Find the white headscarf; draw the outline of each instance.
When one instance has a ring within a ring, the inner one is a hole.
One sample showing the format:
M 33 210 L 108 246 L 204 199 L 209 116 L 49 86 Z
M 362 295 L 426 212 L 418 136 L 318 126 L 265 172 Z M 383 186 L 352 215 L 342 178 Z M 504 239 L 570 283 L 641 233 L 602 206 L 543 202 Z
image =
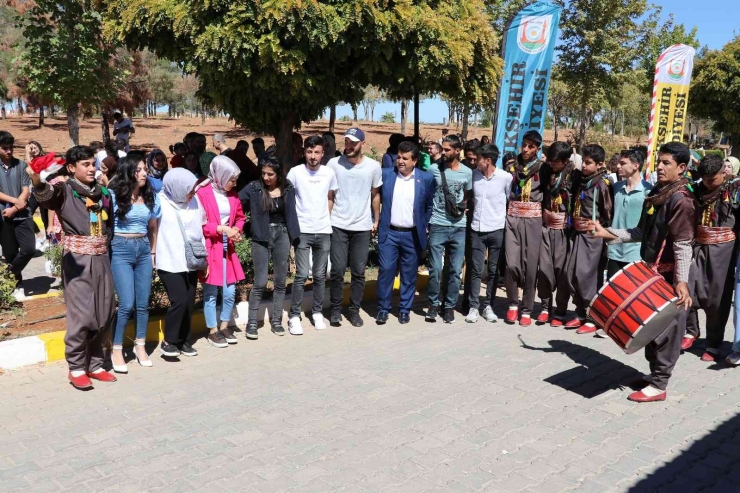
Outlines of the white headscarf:
M 231 179 L 239 176 L 240 170 L 234 161 L 227 157 L 222 155 L 219 155 L 211 161 L 208 177 L 213 186 L 214 191 L 221 193 L 225 193 L 224 187 Z
M 184 206 L 187 202 L 187 196 L 193 189 L 197 181 L 195 175 L 185 168 L 174 168 L 166 173 L 163 179 L 162 192 L 170 201 L 179 206 Z

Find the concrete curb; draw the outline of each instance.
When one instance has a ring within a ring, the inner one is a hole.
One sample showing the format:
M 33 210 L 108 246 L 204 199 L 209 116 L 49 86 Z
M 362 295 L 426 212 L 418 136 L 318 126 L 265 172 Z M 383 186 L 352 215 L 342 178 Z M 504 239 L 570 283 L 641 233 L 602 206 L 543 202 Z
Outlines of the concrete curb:
M 43 334 L 0 342 L 0 369 L 8 370 L 36 364 L 58 361 L 64 359 L 65 348 L 64 341 L 65 331 L 57 331 Z M 156 315 L 149 318 L 146 341 L 159 343 L 164 338 L 164 315 Z M 235 314 L 232 319 L 233 324 L 245 327 L 248 317 L 249 302 L 240 302 L 235 307 Z M 191 326 L 191 333 L 195 335 L 205 334 L 207 330 L 203 310 L 197 310 L 193 316 Z M 366 281 L 363 303 L 371 303 L 377 300 L 377 281 Z M 272 310 L 272 300 L 263 300 L 258 315 L 258 320 L 268 320 Z M 135 324 L 131 320 L 127 326 L 124 338 L 124 346 L 131 347 L 135 338 Z M 420 273 L 417 282 L 417 291 L 423 295 L 428 284 L 428 273 Z M 302 301 L 302 313 L 312 308 L 312 291 L 306 291 Z M 345 284 L 343 293 L 344 297 L 343 302 L 345 306 L 349 304 L 349 284 Z M 400 281 L 398 277 L 394 280 L 394 292 L 400 288 Z M 328 286 L 324 301 L 325 310 L 329 305 Z M 290 306 L 290 299 L 286 299 L 283 308 L 285 312 Z M 56 295 L 49 293 L 38 297 L 51 297 Z

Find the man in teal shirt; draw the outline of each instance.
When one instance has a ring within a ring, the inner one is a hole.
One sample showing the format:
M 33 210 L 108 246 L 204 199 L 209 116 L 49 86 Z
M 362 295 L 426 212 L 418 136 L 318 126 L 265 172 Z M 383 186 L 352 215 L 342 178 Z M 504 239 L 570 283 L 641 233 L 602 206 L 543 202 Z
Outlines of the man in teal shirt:
M 621 152 L 617 170 L 620 181 L 613 185 L 614 197 L 614 214 L 611 226 L 616 229 L 628 229 L 637 227 L 639 222 L 645 197 L 650 193 L 653 185 L 642 179 L 642 169 L 645 159 L 641 152 L 636 150 L 626 150 Z M 622 243 L 608 246 L 607 276 L 610 278 L 629 263 L 641 260 L 640 249 L 640 243 Z

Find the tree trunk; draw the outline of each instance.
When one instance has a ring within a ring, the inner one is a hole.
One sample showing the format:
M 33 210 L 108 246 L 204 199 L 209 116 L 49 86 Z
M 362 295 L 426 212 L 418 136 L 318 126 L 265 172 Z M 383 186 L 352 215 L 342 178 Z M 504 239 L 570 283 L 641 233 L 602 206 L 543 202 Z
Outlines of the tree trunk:
M 24 115 L 23 102 L 21 97 L 18 97 L 17 99 L 18 111 L 19 116 L 23 116 Z
M 39 121 L 38 125 L 40 129 L 41 128 L 44 126 L 44 120 L 45 116 L 44 111 L 44 106 L 42 103 L 39 108 Z
M 580 124 L 579 128 L 578 143 L 577 149 L 580 154 L 585 144 L 586 137 L 587 121 L 587 105 L 584 101 L 581 106 Z
M 105 145 L 109 144 L 110 138 L 109 117 L 108 110 L 103 110 L 101 113 L 101 122 L 102 140 Z
M 204 125 L 205 125 L 206 121 L 206 110 L 205 105 L 202 105 L 201 116 L 201 124 Z
M 77 103 L 73 103 L 68 107 L 66 111 L 67 117 L 68 131 L 70 139 L 71 145 L 75 146 L 79 145 L 79 111 Z
M 451 124 L 454 118 L 455 108 L 454 110 L 454 105 L 451 101 L 447 101 L 448 109 L 448 119 L 447 126 L 449 127 Z
M 558 120 L 557 118 L 553 118 L 553 123 L 554 137 L 554 141 L 557 142 L 558 140 Z
M 3 100 L 1 103 L 0 101 L 1 106 L 0 109 L 0 113 L 3 120 L 6 120 L 7 116 L 6 107 L 5 108 L 5 103 Z
M 354 104 L 352 104 L 351 107 L 353 111 L 353 122 L 357 122 L 358 120 L 358 108 L 356 103 Z
M 420 136 L 420 119 L 419 115 L 420 109 L 420 99 L 418 91 L 414 95 L 414 137 L 419 138 Z
M 401 126 L 400 133 L 406 135 L 406 129 L 408 114 L 408 99 L 401 99 Z
M 276 142 L 276 155 L 283 166 L 284 175 L 287 173 L 294 163 L 292 161 L 293 157 L 292 140 L 293 132 L 298 123 L 298 118 L 297 114 L 293 112 L 289 112 L 282 118 L 278 134 L 274 135 Z
M 468 131 L 470 111 L 470 105 L 466 104 L 463 111 L 462 120 L 461 138 L 466 141 L 468 136 Z
M 332 105 L 330 108 L 329 125 L 329 132 L 334 132 L 336 119 L 336 105 Z

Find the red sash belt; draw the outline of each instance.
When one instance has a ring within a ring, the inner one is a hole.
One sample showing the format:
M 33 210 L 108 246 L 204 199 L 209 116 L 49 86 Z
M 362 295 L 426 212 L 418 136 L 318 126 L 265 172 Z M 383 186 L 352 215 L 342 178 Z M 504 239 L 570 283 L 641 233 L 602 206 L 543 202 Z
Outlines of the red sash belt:
M 70 252 L 83 255 L 103 255 L 108 253 L 108 238 L 104 236 L 88 236 L 66 235 L 64 238 L 64 249 Z
M 584 218 L 580 217 L 574 217 L 573 220 L 573 225 L 575 230 L 579 232 L 585 232 L 589 231 L 589 228 L 587 227 L 589 219 Z
M 545 209 L 543 213 L 545 224 L 548 228 L 552 229 L 561 230 L 566 228 L 567 224 L 567 217 L 566 213 L 555 212 Z
M 718 244 L 730 242 L 735 242 L 736 236 L 732 229 L 727 227 L 716 227 L 698 226 L 697 233 L 697 239 L 698 243 L 705 245 Z
M 530 202 L 510 201 L 508 209 L 508 215 L 514 217 L 533 218 L 542 217 L 542 204 L 538 202 Z

